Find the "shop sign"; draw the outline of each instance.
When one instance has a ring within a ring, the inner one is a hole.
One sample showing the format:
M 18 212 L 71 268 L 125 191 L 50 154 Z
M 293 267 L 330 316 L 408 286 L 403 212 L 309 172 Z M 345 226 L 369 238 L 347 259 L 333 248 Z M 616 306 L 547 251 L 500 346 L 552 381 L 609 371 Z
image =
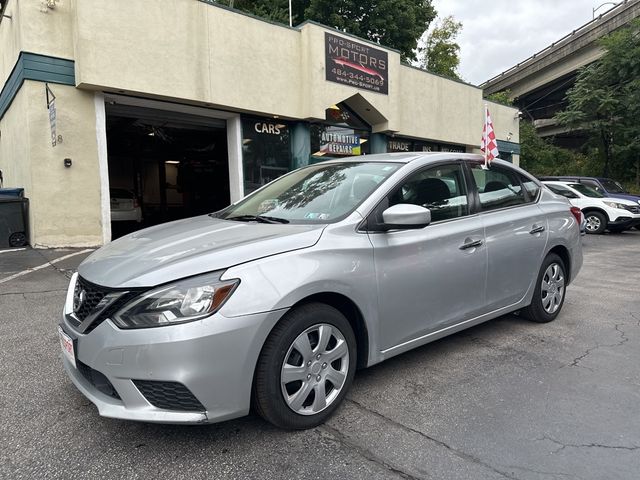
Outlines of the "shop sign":
M 324 131 L 321 135 L 320 152 L 333 156 L 341 155 L 350 156 L 356 156 L 361 154 L 360 136 L 356 134 L 344 134 L 328 132 Z
M 286 128 L 286 125 L 280 124 L 276 124 L 268 122 L 256 122 L 254 125 L 254 130 L 258 133 L 274 135 L 280 135 L 282 130 L 282 129 Z
M 326 80 L 350 86 L 383 94 L 388 94 L 388 55 L 385 51 L 357 42 L 325 32 L 325 60 Z
M 394 152 L 442 152 L 465 153 L 465 147 L 463 146 L 450 144 L 443 144 L 416 140 L 415 141 L 399 138 L 389 138 L 387 142 L 387 152 L 391 153 Z
M 387 150 L 389 153 L 396 152 L 408 152 L 412 151 L 412 142 L 408 141 L 398 140 L 388 140 Z

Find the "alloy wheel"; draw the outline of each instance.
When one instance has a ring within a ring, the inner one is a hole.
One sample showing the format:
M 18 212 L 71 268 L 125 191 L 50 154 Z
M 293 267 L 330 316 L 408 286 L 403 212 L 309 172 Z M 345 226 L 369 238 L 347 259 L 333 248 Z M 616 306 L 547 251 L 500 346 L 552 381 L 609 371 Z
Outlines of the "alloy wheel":
M 345 384 L 349 367 L 349 349 L 343 333 L 335 326 L 323 323 L 311 326 L 297 336 L 289 348 L 282 365 L 280 376 L 281 390 L 285 401 L 291 410 L 302 415 L 312 415 L 321 412 L 334 402 Z
M 552 263 L 546 269 L 542 279 L 541 288 L 541 293 L 542 305 L 544 309 L 548 314 L 552 314 L 556 312 L 562 303 L 565 289 L 565 281 L 562 267 L 557 263 Z
M 596 216 L 591 215 L 586 218 L 586 229 L 591 232 L 594 232 L 599 230 L 601 226 L 601 222 L 599 218 Z

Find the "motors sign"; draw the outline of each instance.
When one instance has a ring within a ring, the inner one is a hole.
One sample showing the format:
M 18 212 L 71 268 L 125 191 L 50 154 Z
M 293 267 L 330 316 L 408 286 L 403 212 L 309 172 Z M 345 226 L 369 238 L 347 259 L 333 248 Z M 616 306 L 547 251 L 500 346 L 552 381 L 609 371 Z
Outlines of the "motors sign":
M 388 54 L 384 51 L 325 32 L 325 60 L 326 80 L 350 86 L 383 94 L 388 94 Z

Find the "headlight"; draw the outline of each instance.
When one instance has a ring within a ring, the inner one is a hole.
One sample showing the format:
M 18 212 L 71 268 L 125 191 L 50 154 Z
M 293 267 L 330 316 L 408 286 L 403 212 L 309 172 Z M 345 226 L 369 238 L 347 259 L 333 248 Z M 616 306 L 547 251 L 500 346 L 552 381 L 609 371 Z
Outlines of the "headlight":
M 221 307 L 232 294 L 239 282 L 237 279 L 221 281 L 220 277 L 223 272 L 216 272 L 209 274 L 197 276 L 168 285 L 163 286 L 143 294 L 138 298 L 127 304 L 111 318 L 119 328 L 138 328 L 155 327 L 183 323 L 200 319 L 213 314 Z
M 604 201 L 604 203 L 608 206 L 612 208 L 622 209 L 626 209 L 626 207 L 624 204 L 620 204 L 620 203 Z

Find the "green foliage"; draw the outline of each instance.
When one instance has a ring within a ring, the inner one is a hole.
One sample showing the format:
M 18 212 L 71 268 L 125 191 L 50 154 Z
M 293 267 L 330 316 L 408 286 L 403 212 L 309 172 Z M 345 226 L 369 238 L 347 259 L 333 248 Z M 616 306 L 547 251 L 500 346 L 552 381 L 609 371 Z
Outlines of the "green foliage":
M 266 19 L 272 21 L 287 24 L 289 24 L 288 0 L 235 0 L 231 1 L 225 0 L 219 0 L 220 3 L 230 6 L 244 12 L 252 14 Z
M 513 100 L 511 91 L 508 89 L 502 91 L 491 94 L 484 97 L 485 99 L 505 105 L 511 106 L 515 105 Z
M 460 79 L 458 69 L 460 62 L 460 45 L 455 41 L 462 28 L 462 23 L 454 20 L 453 16 L 447 16 L 439 22 L 427 37 L 426 47 L 421 53 L 419 62 L 420 66 L 431 72 L 453 79 Z
M 400 51 L 403 61 L 414 61 L 418 41 L 436 15 L 430 0 L 292 0 L 294 26 L 306 20 L 312 20 Z M 234 0 L 232 7 L 270 20 L 288 24 L 288 0 Z M 230 6 L 230 0 L 219 0 L 219 3 Z
M 586 155 L 558 147 L 538 136 L 532 123 L 525 121 L 520 121 L 520 145 L 521 149 L 520 166 L 534 175 L 583 175 L 590 176 L 598 174 L 593 168 L 597 169 L 597 164 Z
M 556 115 L 558 122 L 573 129 L 583 131 L 590 136 L 586 147 L 597 149 L 602 167 L 602 175 L 612 176 L 624 181 L 635 177 L 636 185 L 640 185 L 640 124 L 637 120 L 640 112 L 640 19 L 636 19 L 627 27 L 619 30 L 602 39 L 601 44 L 605 52 L 599 61 L 580 69 L 574 87 L 567 93 L 568 107 Z

